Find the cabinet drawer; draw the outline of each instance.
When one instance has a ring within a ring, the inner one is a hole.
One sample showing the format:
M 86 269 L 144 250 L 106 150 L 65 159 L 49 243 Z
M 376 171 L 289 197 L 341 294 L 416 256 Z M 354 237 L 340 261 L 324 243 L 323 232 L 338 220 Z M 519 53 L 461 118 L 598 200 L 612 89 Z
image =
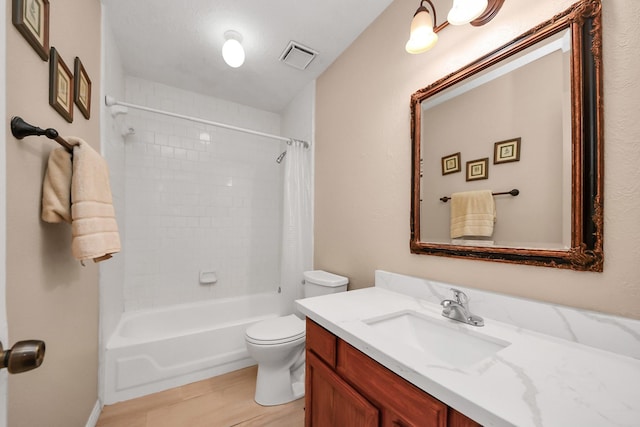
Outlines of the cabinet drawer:
M 306 349 L 313 352 L 322 360 L 330 366 L 335 369 L 336 365 L 336 349 L 337 337 L 308 318 L 306 319 Z
M 462 414 L 449 407 L 448 411 L 448 427 L 483 427 L 478 423 Z
M 337 372 L 344 378 L 360 393 L 382 411 L 382 426 L 421 427 L 445 427 L 447 422 L 447 406 L 384 367 L 342 340 L 338 340 Z

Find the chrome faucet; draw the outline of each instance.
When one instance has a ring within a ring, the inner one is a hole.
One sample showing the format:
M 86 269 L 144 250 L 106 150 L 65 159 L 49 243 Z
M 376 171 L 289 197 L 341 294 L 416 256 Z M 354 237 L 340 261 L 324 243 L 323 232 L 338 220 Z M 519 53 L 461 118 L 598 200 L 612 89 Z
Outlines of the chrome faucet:
M 475 326 L 484 326 L 484 321 L 482 317 L 472 314 L 469 310 L 468 303 L 469 299 L 465 293 L 457 289 L 451 288 L 454 295 L 454 300 L 446 299 L 441 302 L 443 308 L 442 315 L 448 318 Z

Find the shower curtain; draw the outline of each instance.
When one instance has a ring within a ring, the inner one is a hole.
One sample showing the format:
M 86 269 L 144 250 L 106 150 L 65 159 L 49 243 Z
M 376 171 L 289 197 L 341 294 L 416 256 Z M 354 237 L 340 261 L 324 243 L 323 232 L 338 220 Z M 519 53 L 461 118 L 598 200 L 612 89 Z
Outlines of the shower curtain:
M 281 267 L 281 286 L 284 297 L 284 311 L 291 314 L 292 301 L 303 297 L 303 289 L 301 284 L 303 279 L 303 272 L 312 268 L 312 231 L 310 151 L 304 142 L 293 140 L 287 150 L 285 161 L 283 203 L 283 225 Z

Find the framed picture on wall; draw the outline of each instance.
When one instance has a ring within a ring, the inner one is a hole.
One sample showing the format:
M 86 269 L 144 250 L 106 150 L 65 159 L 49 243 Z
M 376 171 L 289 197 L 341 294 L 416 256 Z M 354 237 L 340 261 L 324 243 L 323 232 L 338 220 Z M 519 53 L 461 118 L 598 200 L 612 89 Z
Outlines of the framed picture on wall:
M 59 55 L 55 47 L 51 47 L 50 52 L 49 104 L 63 117 L 70 123 L 73 121 L 74 89 L 74 81 L 73 74 Z
M 86 119 L 90 119 L 91 97 L 91 81 L 79 57 L 76 57 L 74 63 L 74 75 L 75 79 L 74 96 L 74 101 L 83 115 Z
M 488 179 L 488 158 L 484 158 L 466 162 L 466 181 L 472 181 L 477 180 Z
M 44 61 L 47 61 L 49 57 L 49 0 L 13 0 L 12 7 L 12 20 L 13 24 Z
M 494 159 L 493 163 L 496 164 L 520 161 L 520 150 L 521 138 L 519 137 L 508 140 L 497 142 L 494 145 Z
M 460 165 L 461 153 L 460 152 L 443 157 L 441 161 L 442 171 L 442 175 L 445 175 L 461 171 L 461 163 Z

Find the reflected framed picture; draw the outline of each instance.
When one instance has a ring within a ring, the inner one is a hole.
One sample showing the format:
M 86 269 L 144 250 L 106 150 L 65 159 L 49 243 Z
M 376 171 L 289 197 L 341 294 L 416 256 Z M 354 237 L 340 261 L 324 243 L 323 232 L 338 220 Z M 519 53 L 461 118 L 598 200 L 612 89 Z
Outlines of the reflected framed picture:
M 466 181 L 472 181 L 477 180 L 488 179 L 488 164 L 489 158 L 484 158 L 466 162 Z
M 90 120 L 91 96 L 91 81 L 79 57 L 76 57 L 74 61 L 74 75 L 75 79 L 74 94 L 74 101 L 85 118 Z
M 12 20 L 13 24 L 43 60 L 47 61 L 49 57 L 49 0 L 13 0 L 12 7 Z
M 461 157 L 461 153 L 460 152 L 443 157 L 441 161 L 442 171 L 442 175 L 445 175 L 453 173 L 460 172 L 461 170 L 461 165 L 460 161 Z
M 494 145 L 494 159 L 493 163 L 496 164 L 520 161 L 520 152 L 521 138 L 519 137 L 508 140 L 497 142 Z
M 55 47 L 51 47 L 50 52 L 49 104 L 63 117 L 70 123 L 73 121 L 74 89 L 74 81 L 73 74 L 59 55 Z

